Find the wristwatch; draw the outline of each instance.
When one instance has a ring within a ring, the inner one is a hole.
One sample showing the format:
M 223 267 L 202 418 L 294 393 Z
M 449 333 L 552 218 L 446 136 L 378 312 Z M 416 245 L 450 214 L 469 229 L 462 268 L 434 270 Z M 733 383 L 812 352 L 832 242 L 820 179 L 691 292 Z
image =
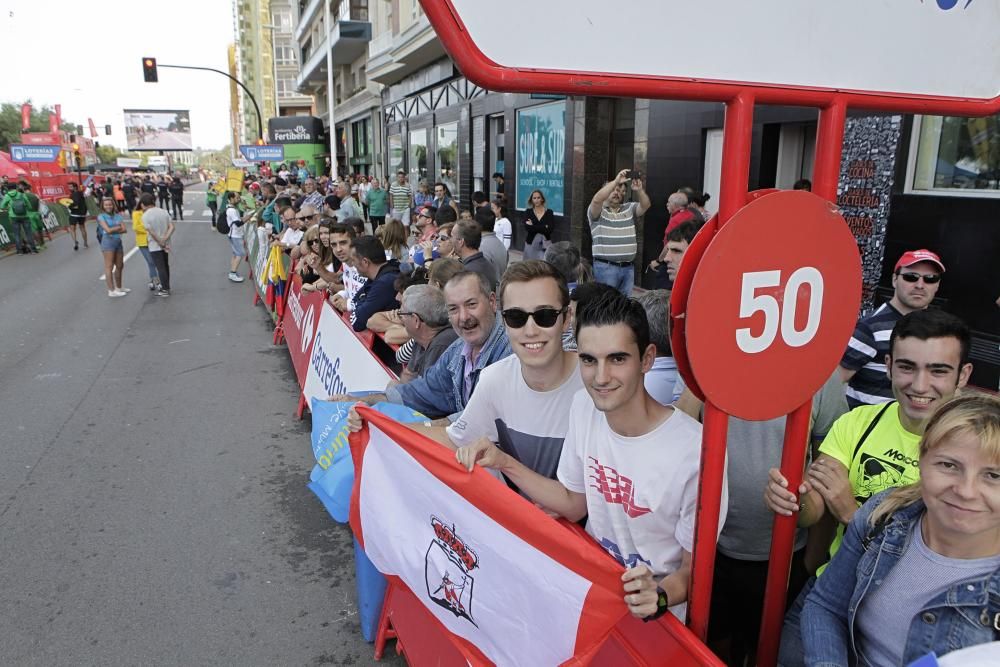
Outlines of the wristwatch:
M 668 612 L 670 604 L 667 594 L 662 587 L 658 585 L 656 589 L 657 595 L 657 608 L 654 613 L 641 619 L 645 622 L 651 621 L 659 618 Z

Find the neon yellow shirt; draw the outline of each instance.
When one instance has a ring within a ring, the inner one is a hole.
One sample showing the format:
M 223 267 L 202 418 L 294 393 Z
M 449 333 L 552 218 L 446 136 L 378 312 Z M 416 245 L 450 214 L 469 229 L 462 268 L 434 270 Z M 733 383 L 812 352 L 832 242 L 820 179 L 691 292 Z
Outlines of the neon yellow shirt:
M 861 503 L 880 491 L 917 482 L 920 476 L 918 464 L 920 436 L 904 429 L 898 416 L 899 404 L 895 403 L 888 408 L 856 454 L 854 452 L 858 442 L 870 424 L 885 406 L 881 404 L 860 406 L 840 417 L 835 423 L 819 448 L 819 452 L 835 459 L 848 468 L 851 486 L 857 501 Z M 845 526 L 839 525 L 829 552 L 831 560 L 842 543 Z M 817 570 L 817 577 L 827 567 L 825 563 Z

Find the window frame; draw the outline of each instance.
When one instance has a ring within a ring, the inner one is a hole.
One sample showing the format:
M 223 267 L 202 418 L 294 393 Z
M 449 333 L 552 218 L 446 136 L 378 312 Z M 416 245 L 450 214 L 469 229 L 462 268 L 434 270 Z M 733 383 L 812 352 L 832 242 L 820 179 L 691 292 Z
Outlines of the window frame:
M 910 135 L 904 185 L 904 194 L 909 195 L 988 199 L 1000 199 L 1000 189 L 993 190 L 948 188 L 933 188 L 919 189 L 914 187 L 921 131 L 924 115 L 912 115 L 913 120 Z

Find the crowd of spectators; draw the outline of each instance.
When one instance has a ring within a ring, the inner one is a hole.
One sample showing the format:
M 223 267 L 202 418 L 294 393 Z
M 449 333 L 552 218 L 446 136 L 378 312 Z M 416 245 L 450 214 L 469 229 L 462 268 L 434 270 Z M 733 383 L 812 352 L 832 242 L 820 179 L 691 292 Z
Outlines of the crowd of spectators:
M 539 190 L 526 203 L 523 255 L 512 255 L 507 200 L 475 193 L 466 209 L 442 183 L 412 189 L 401 172 L 385 192 L 374 178 L 362 184 L 307 179 L 302 188 L 277 179 L 261 186 L 263 221 L 275 244 L 292 254 L 307 290 L 324 290 L 332 306 L 347 315 L 355 331 L 373 330 L 398 349 L 399 379 L 360 401 L 401 403 L 427 416 L 427 423 L 410 427 L 453 451 L 461 466 L 490 468 L 515 492 L 568 521 L 586 521 L 586 532 L 624 567 L 622 599 L 636 617 L 651 618 L 670 612 L 684 619 L 690 577 L 702 436 L 702 404 L 680 377 L 670 346 L 669 288 L 693 239 L 709 215 L 706 195 L 682 188 L 667 198 L 669 219 L 661 251 L 647 268 L 657 273 L 657 289 L 634 295 L 635 221 L 651 206 L 640 174 L 623 170 L 596 193 L 589 206 L 593 263 L 572 242 L 552 240 L 553 216 Z M 784 442 L 785 418 L 755 423 L 730 416 L 709 639 L 710 646 L 731 665 L 751 663 L 756 651 L 774 514 L 798 516 L 780 664 L 903 664 L 922 653 L 989 641 L 1000 602 L 987 594 L 957 596 L 956 591 L 986 591 L 1000 581 L 1000 401 L 963 392 L 971 371 L 968 328 L 958 318 L 930 307 L 946 267 L 931 250 L 903 253 L 893 271 L 893 298 L 859 322 L 840 364 L 813 397 L 804 483 L 792 490 L 778 468 Z M 932 567 L 933 576 L 912 582 L 921 567 Z M 350 428 L 361 428 L 358 414 L 351 411 Z M 341 394 L 330 400 L 358 401 Z

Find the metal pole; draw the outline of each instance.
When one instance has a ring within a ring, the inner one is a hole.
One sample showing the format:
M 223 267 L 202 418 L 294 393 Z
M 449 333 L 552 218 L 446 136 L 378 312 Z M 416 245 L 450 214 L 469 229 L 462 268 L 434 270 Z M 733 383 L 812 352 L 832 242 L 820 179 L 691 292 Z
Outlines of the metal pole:
M 705 402 L 703 424 L 703 439 L 698 494 L 698 508 L 689 597 L 689 628 L 704 642 L 707 636 L 722 490 L 724 480 L 728 416 L 709 401 Z M 723 155 L 719 218 L 720 229 L 745 203 L 748 185 L 754 99 L 751 93 L 742 93 L 726 104 L 723 144 Z
M 333 57 L 331 39 L 332 30 L 330 8 L 330 0 L 324 0 L 324 25 L 326 33 L 327 63 L 327 94 L 329 129 L 330 156 L 331 162 L 331 178 L 335 180 L 339 177 L 337 162 L 337 137 L 334 112 L 335 100 L 333 68 Z
M 774 515 L 768 574 L 765 593 L 758 647 L 757 667 L 773 667 L 777 661 L 781 630 L 784 618 L 788 581 L 798 517 L 797 512 L 791 516 Z M 839 176 L 846 110 L 845 104 L 839 100 L 820 110 L 814 173 L 814 194 L 835 202 Z M 811 401 L 807 401 L 787 418 L 781 463 L 781 472 L 788 482 L 788 488 L 796 492 L 802 481 L 807 448 L 809 444 L 809 424 L 811 413 Z
M 241 81 L 227 73 L 213 68 L 192 66 L 185 66 L 158 64 L 157 68 L 170 68 L 194 70 L 209 71 L 223 75 L 236 83 L 244 90 L 252 102 L 256 112 L 258 128 L 258 138 L 263 139 L 264 137 L 261 112 L 258 103 L 251 92 Z

